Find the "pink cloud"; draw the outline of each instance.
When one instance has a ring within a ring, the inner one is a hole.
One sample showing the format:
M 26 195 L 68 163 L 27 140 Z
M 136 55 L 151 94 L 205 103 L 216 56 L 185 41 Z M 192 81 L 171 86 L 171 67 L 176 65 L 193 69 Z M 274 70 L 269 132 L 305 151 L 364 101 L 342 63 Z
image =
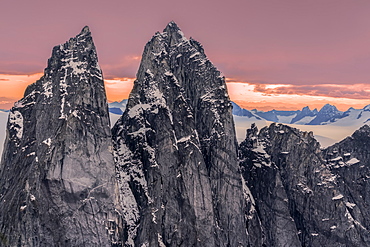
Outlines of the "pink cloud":
M 339 85 L 332 84 L 310 85 L 286 85 L 269 87 L 269 85 L 263 84 L 254 84 L 255 86 L 254 91 L 270 95 L 277 95 L 281 94 L 294 95 L 301 95 L 320 96 L 340 98 L 359 99 L 370 99 L 370 85 L 366 84 L 352 84 L 348 85 L 338 84 Z

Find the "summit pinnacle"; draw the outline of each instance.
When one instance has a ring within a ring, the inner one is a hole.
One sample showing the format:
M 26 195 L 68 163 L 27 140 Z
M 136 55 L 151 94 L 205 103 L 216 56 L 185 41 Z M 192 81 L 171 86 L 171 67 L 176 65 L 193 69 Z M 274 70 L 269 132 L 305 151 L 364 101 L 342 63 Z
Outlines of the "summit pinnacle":
M 243 246 L 247 241 L 244 214 L 244 201 L 242 191 L 242 183 L 237 160 L 237 145 L 232 114 L 232 107 L 227 91 L 225 81 L 221 74 L 206 56 L 200 43 L 192 39 L 188 40 L 174 22 L 170 22 L 162 33 L 156 33 L 145 47 L 137 77 L 123 116 L 113 128 L 113 136 L 122 203 L 128 236 L 126 246 L 179 246 L 185 243 L 189 246 Z
M 106 246 L 119 242 L 120 218 L 117 214 L 115 187 L 115 171 L 111 143 L 111 133 L 102 73 L 98 63 L 94 44 L 89 30 L 86 26 L 80 34 L 61 45 L 55 47 L 44 74 L 39 80 L 27 88 L 24 96 L 10 111 L 4 152 L 0 166 L 0 228 L 1 238 L 5 246 Z

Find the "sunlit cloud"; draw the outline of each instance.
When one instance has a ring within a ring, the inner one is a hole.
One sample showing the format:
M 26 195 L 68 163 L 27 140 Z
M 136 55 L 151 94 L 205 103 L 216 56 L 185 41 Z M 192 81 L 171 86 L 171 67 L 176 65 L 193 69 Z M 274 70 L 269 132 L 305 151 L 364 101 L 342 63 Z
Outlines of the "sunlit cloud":
M 307 95 L 316 96 L 322 96 L 339 98 L 358 99 L 370 99 L 370 85 L 366 84 L 352 84 L 348 85 L 338 84 L 340 85 L 334 84 L 306 85 L 273 85 L 259 84 L 255 84 L 255 91 L 263 93 L 270 95 L 287 94 Z
M 37 81 L 44 74 L 40 73 L 34 73 L 36 74 L 24 75 L 4 74 L 0 74 L 0 109 L 10 109 L 16 101 L 23 97 L 25 89 L 28 85 Z
M 26 87 L 31 84 L 35 82 L 42 77 L 43 73 L 35 73 L 37 74 L 25 75 L 20 75 L 0 74 L 0 109 L 8 109 L 12 107 L 15 102 L 23 97 Z M 126 77 L 122 78 L 104 79 L 108 101 L 119 101 L 123 99 L 127 99 L 132 88 L 135 78 L 129 78 Z
M 104 81 L 108 100 L 111 101 L 119 101 L 123 99 L 127 99 L 132 88 L 135 80 L 135 78 L 129 78 L 125 77 L 123 78 L 105 79 Z
M 0 97 L 7 97 L 12 98 L 19 99 L 22 97 L 27 86 L 32 83 L 37 81 L 44 74 L 40 73 L 34 73 L 36 74 L 24 75 L 0 74 Z
M 232 79 L 227 79 L 228 88 L 231 99 L 242 106 L 247 109 L 272 110 L 272 109 L 281 110 L 296 110 L 306 106 L 319 109 L 324 105 L 329 103 L 335 105 L 342 111 L 346 110 L 350 107 L 358 108 L 362 108 L 370 103 L 370 86 L 365 84 L 343 85 L 328 84 L 316 85 L 299 85 L 277 84 L 263 84 L 243 82 Z
M 366 105 L 370 104 L 370 85 L 364 84 L 343 85 L 343 84 L 300 85 L 253 83 L 240 81 L 232 78 L 226 78 L 230 99 L 247 109 L 272 110 L 272 109 L 281 110 L 296 110 L 306 106 L 319 109 L 325 104 L 329 103 L 335 105 L 342 111 L 346 110 L 350 107 L 358 108 L 362 108 Z M 44 74 L 40 73 L 28 75 L 18 75 L 0 74 L 0 109 L 9 109 L 18 100 L 22 98 L 26 87 L 30 84 L 36 81 Z M 104 80 L 108 102 L 123 100 L 128 98 L 134 84 L 135 78 L 129 77 L 115 77 Z M 140 59 L 140 57 L 132 58 L 133 59 Z

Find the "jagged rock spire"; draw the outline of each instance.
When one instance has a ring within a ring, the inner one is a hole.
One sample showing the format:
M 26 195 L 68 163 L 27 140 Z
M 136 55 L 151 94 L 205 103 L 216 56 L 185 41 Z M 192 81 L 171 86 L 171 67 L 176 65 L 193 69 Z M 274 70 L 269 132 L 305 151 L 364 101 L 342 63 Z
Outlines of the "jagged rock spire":
M 221 74 L 204 54 L 202 46 L 193 39 L 187 39 L 175 23 L 171 21 L 162 33 L 156 33 L 145 47 L 137 77 L 124 114 L 113 128 L 113 135 L 117 165 L 119 171 L 122 202 L 128 235 L 127 246 L 178 246 L 185 242 L 187 246 L 246 246 L 247 240 L 244 217 L 244 201 L 242 193 L 242 184 L 237 161 L 237 150 L 231 103 L 227 93 L 225 81 Z
M 111 151 L 111 133 L 102 73 L 99 67 L 95 48 L 89 28 L 85 27 L 78 35 L 65 43 L 54 48 L 43 77 L 26 89 L 24 98 L 17 102 L 10 111 L 4 152 L 0 168 L 0 211 L 5 213 L 0 213 L 0 232 L 5 245 L 14 246 L 105 246 L 119 242 L 119 218 L 115 210 L 115 177 L 113 157 Z

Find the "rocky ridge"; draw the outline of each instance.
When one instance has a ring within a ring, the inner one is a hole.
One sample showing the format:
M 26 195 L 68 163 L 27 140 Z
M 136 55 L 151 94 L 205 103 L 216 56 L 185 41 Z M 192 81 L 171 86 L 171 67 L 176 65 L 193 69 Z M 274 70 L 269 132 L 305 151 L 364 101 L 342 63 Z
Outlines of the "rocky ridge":
M 367 189 L 367 177 L 364 181 L 364 174 L 360 175 L 356 169 L 361 169 L 359 164 L 355 165 L 357 158 L 348 159 L 347 163 L 342 162 L 344 167 L 350 167 L 354 164 L 354 171 L 347 171 L 339 177 L 338 172 L 333 170 L 333 162 L 341 159 L 330 157 L 330 163 L 325 159 L 318 143 L 313 137 L 312 133 L 303 132 L 287 126 L 278 124 L 273 124 L 258 131 L 255 125 L 248 131 L 246 140 L 241 143 L 239 151 L 240 163 L 245 181 L 250 190 L 255 202 L 255 211 L 261 223 L 261 227 L 265 237 L 264 242 L 265 246 L 370 246 L 367 220 L 364 219 L 360 212 L 368 212 L 367 203 L 359 202 L 366 190 L 360 193 L 357 181 L 363 181 L 360 189 Z M 340 148 L 336 146 L 325 151 L 330 156 L 330 150 Z M 354 208 L 358 201 L 360 210 Z M 346 185 L 343 184 L 343 179 L 347 180 L 349 178 Z M 368 126 L 363 128 L 369 130 Z

